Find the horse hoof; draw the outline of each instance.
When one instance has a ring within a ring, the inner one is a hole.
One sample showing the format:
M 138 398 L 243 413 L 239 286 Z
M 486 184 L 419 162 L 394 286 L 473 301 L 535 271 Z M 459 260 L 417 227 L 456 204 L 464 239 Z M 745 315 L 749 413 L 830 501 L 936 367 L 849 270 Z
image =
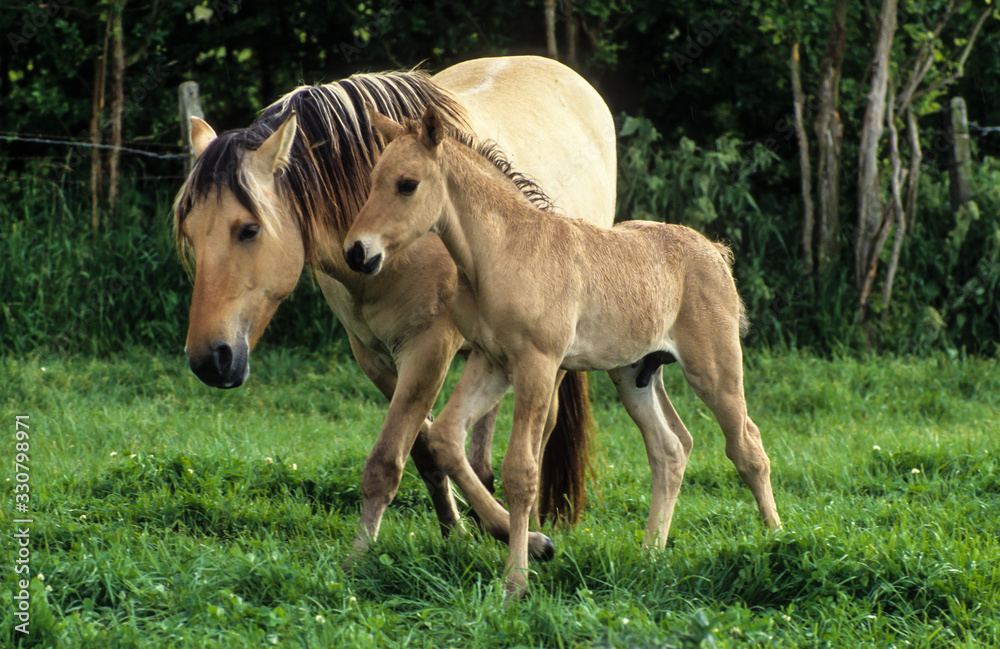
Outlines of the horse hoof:
M 550 538 L 540 533 L 534 533 L 529 544 L 529 553 L 532 558 L 539 561 L 549 561 L 553 559 L 555 554 L 555 550 L 554 545 Z

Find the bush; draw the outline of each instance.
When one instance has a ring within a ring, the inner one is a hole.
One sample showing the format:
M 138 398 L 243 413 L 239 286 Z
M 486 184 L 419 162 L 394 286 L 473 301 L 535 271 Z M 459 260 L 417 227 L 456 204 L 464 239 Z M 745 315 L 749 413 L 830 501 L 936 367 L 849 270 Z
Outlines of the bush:
M 867 347 L 856 320 L 857 295 L 853 285 L 847 240 L 839 263 L 823 275 L 803 276 L 799 264 L 799 202 L 787 182 L 789 165 L 760 144 L 749 145 L 729 136 L 717 139 L 712 147 L 701 147 L 685 136 L 673 147 L 664 146 L 657 130 L 648 119 L 623 116 L 619 136 L 619 199 L 616 220 L 645 219 L 685 224 L 732 246 L 736 255 L 734 274 L 751 321 L 748 345 L 808 348 L 822 354 Z M 951 211 L 946 171 L 930 167 L 922 173 L 916 229 L 905 240 L 891 305 L 887 307 L 874 295 L 875 342 L 879 350 L 897 353 L 923 353 L 940 348 L 955 353 L 995 354 L 1000 346 L 1000 160 L 988 157 L 975 167 L 973 201 L 956 215 Z M 882 267 L 888 264 L 891 247 L 886 245 Z
M 192 288 L 173 245 L 169 223 L 174 187 L 161 186 L 147 192 L 125 183 L 117 218 L 95 234 L 90 225 L 89 197 L 33 174 L 22 176 L 21 182 L 5 184 L 0 199 L 0 255 L 5 261 L 0 267 L 0 302 L 4 324 L 0 329 L 0 349 L 22 355 L 35 349 L 61 353 L 112 354 L 129 345 L 178 351 L 183 349 Z M 268 330 L 268 338 L 291 337 L 297 344 L 313 346 L 330 343 L 337 323 L 314 286 L 301 286 L 280 310 Z

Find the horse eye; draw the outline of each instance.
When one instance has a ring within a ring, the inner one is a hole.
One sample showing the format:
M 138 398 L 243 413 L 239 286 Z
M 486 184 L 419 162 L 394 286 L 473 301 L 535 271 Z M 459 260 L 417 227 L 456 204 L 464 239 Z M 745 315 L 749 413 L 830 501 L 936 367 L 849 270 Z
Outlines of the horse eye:
M 239 230 L 238 235 L 238 240 L 242 242 L 249 241 L 256 238 L 260 230 L 260 225 L 253 223 L 243 225 Z
M 399 180 L 397 186 L 397 190 L 399 194 L 406 196 L 412 195 L 415 191 L 418 185 L 418 181 L 410 179 Z

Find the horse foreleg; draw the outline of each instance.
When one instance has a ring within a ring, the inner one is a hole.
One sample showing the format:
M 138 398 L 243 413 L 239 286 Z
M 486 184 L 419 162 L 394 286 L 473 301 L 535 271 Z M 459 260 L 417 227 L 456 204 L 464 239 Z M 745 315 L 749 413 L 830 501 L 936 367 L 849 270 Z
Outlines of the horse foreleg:
M 444 380 L 451 359 L 459 343 L 451 336 L 432 327 L 408 343 L 397 357 L 398 375 L 355 338 L 350 338 L 352 349 L 363 371 L 390 400 L 389 410 L 376 442 L 365 463 L 362 474 L 362 512 L 349 563 L 358 558 L 376 537 L 385 511 L 398 490 L 407 454 L 411 454 L 419 472 L 428 488 L 444 534 L 459 524 L 459 517 L 446 474 L 438 468 L 428 450 L 425 436 L 428 426 L 427 416 Z
M 505 585 L 508 597 L 521 598 L 527 591 L 529 528 L 538 493 L 539 459 L 546 422 L 550 418 L 557 381 L 558 361 L 539 354 L 522 353 L 514 370 L 514 415 L 511 436 L 501 469 L 502 482 L 510 513 L 510 538 L 506 568 Z
M 466 432 L 471 424 L 493 409 L 510 387 L 510 382 L 502 369 L 493 365 L 482 353 L 474 349 L 468 359 L 457 386 L 443 409 L 432 424 L 429 438 L 430 448 L 435 460 L 457 484 L 478 516 L 482 526 L 492 537 L 508 543 L 510 535 L 510 518 L 508 513 L 493 497 L 479 479 L 469 463 L 464 451 Z M 529 537 L 529 552 L 536 557 L 546 559 L 552 556 L 552 543 L 547 537 L 539 533 L 531 533 Z
M 642 434 L 651 470 L 652 500 L 643 543 L 647 547 L 665 547 L 674 510 L 681 486 L 686 465 L 691 446 L 691 437 L 670 404 L 662 385 L 662 368 L 657 368 L 649 384 L 642 387 L 637 387 L 636 378 L 643 368 L 641 363 L 634 366 L 619 368 L 609 372 L 624 406 Z M 670 407 L 665 411 L 664 403 Z

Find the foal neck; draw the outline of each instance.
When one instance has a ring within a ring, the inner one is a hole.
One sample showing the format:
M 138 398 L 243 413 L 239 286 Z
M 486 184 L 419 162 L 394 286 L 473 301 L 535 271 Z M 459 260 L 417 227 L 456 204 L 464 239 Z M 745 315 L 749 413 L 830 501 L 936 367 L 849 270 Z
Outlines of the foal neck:
M 537 217 L 542 211 L 531 203 L 514 183 L 490 161 L 472 147 L 449 138 L 441 148 L 441 164 L 446 190 L 446 201 L 438 226 L 438 232 L 460 270 L 472 280 L 477 273 L 476 265 L 495 263 L 495 252 L 502 249 L 514 225 Z

